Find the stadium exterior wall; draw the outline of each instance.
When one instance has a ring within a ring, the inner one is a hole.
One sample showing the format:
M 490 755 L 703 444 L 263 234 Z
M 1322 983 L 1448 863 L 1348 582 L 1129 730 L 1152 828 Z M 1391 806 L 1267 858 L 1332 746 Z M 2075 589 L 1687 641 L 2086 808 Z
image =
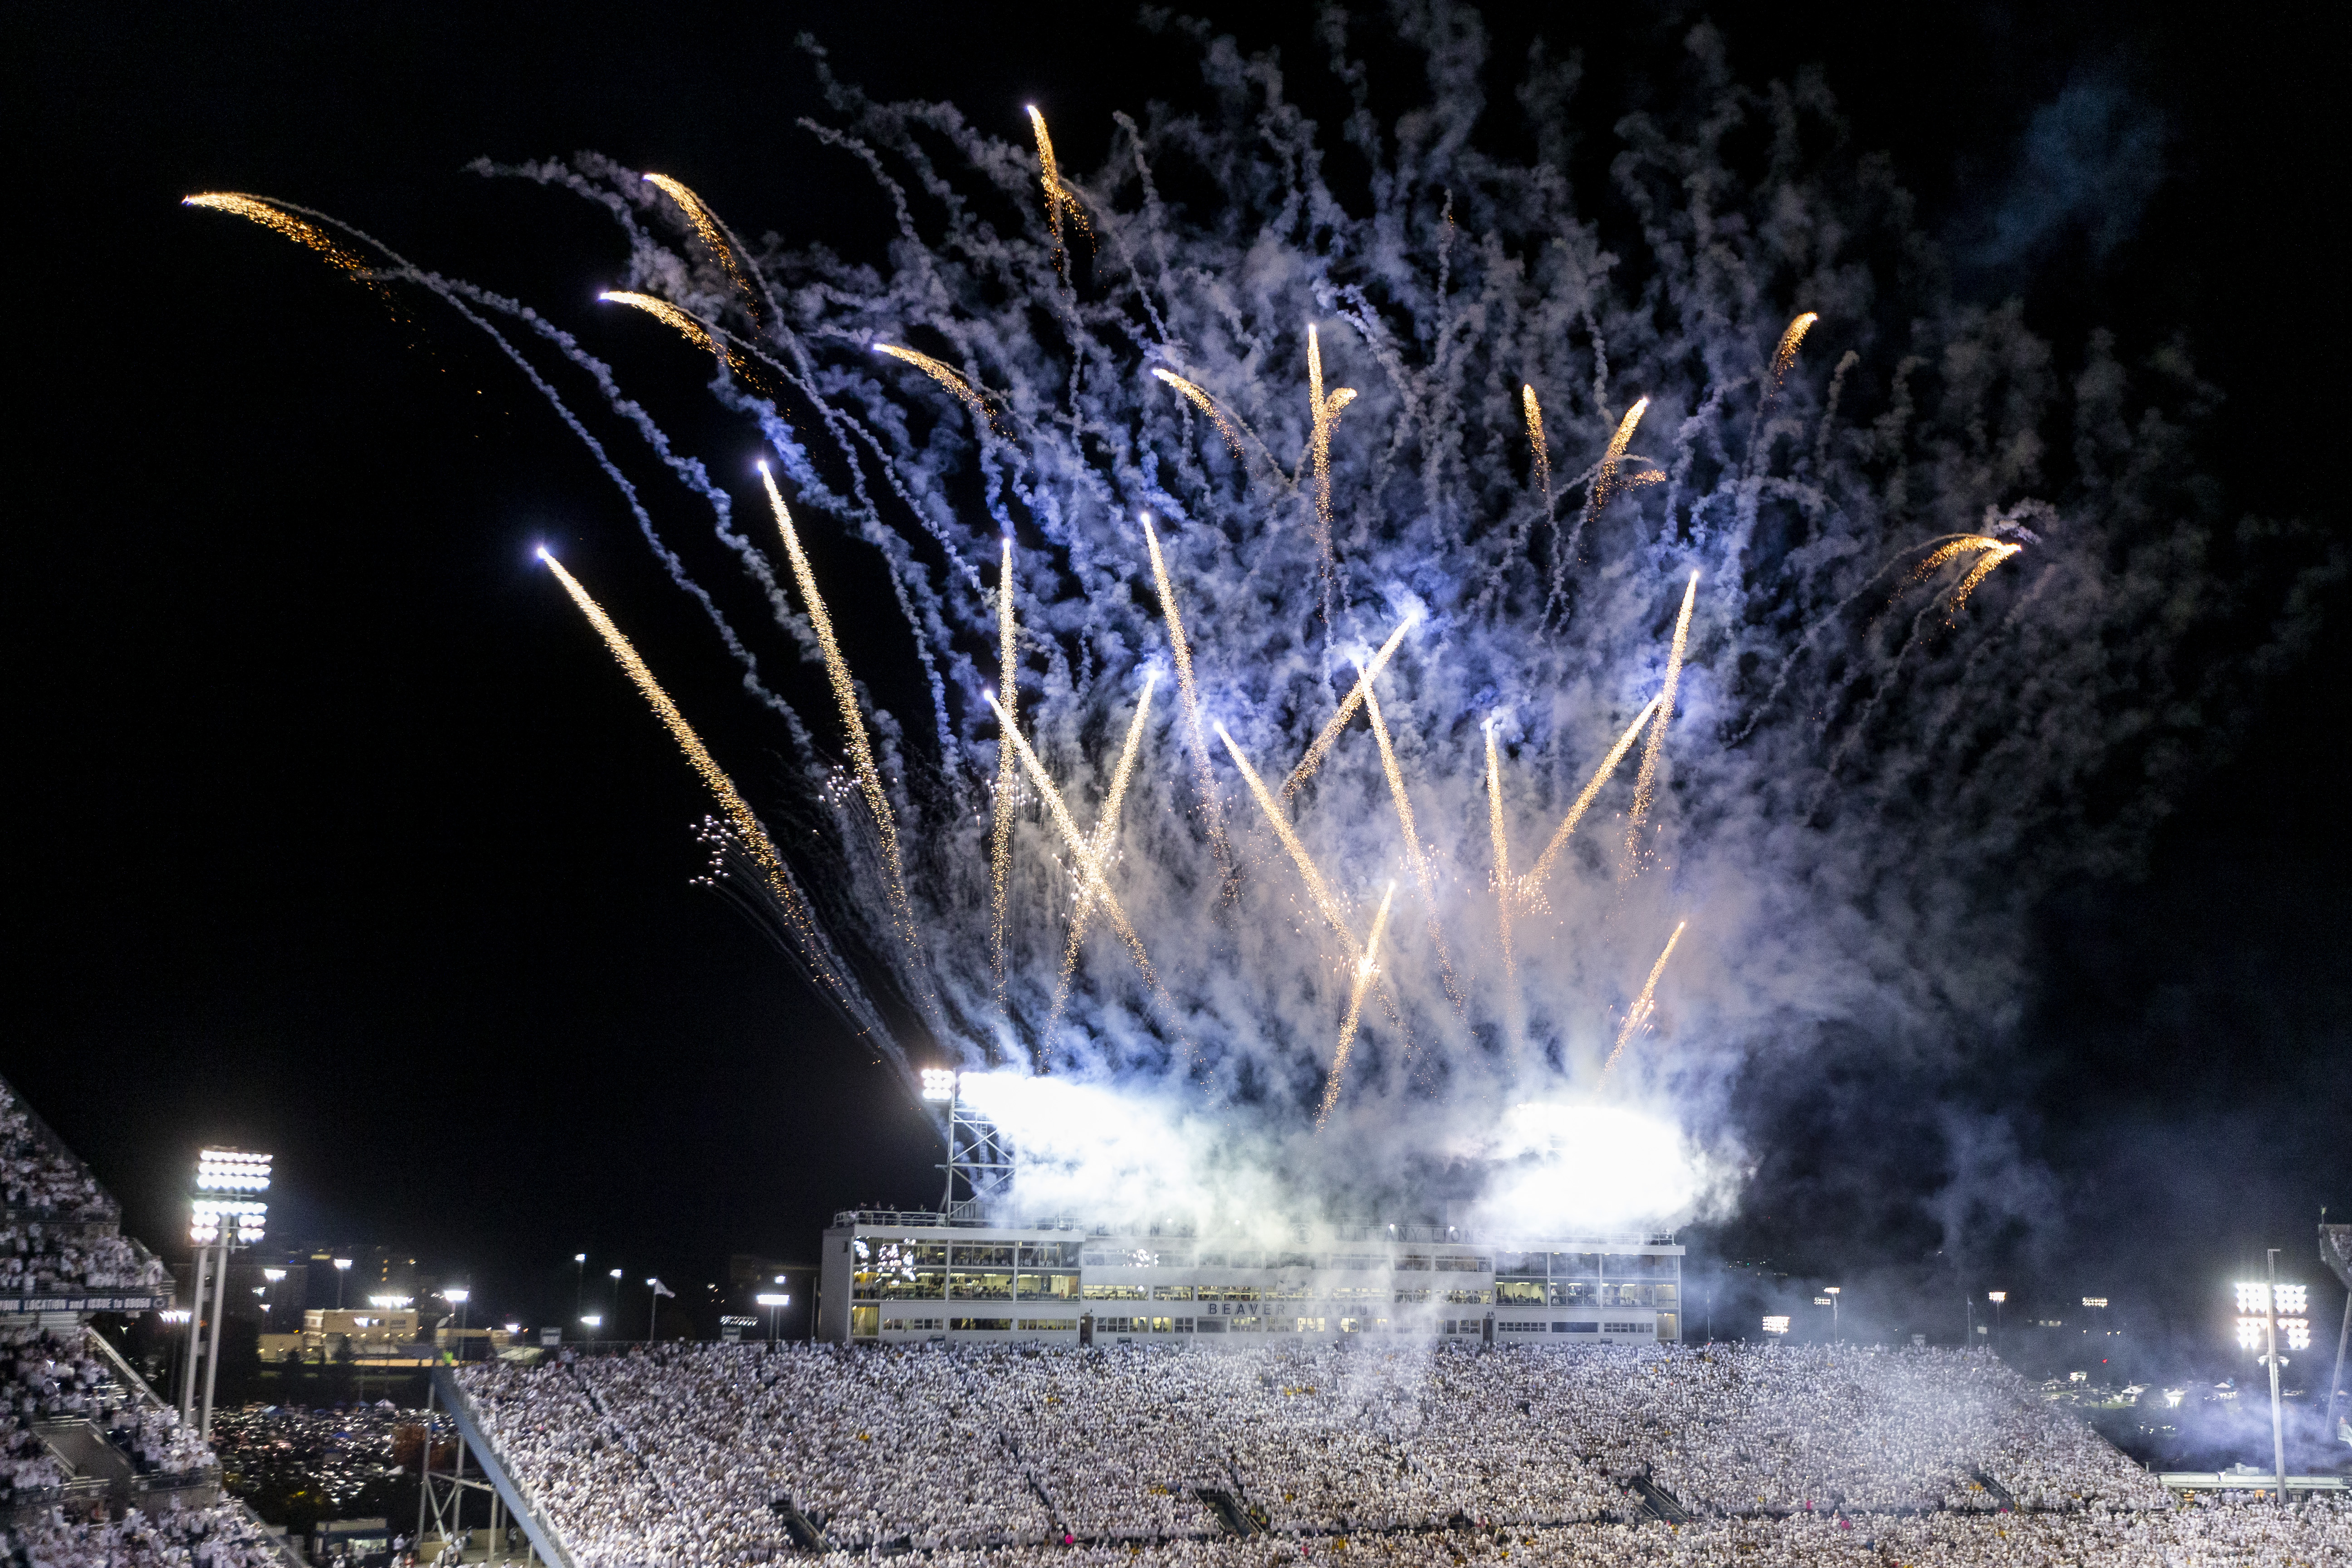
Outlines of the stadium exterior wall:
M 1271 1336 L 1335 1340 L 1364 1335 L 1470 1336 L 1483 1342 L 1679 1341 L 1681 1247 L 1668 1235 L 1479 1242 L 1440 1228 L 1370 1226 L 1286 1248 L 1222 1243 L 1189 1237 L 1127 1235 L 1061 1222 L 1030 1226 L 950 1221 L 936 1212 L 846 1211 L 824 1233 L 817 1336 L 835 1343 L 1013 1342 L 1066 1344 L 1156 1342 L 1220 1347 L 1267 1344 Z

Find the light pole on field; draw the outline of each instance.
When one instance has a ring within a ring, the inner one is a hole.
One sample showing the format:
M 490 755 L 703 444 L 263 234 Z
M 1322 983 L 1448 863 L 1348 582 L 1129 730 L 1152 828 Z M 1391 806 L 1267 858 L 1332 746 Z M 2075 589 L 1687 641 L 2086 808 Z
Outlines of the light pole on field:
M 771 1343 L 775 1342 L 777 1336 L 777 1313 L 779 1309 L 789 1304 L 791 1299 L 788 1293 L 773 1292 L 762 1292 L 755 1297 L 755 1301 L 768 1309 L 771 1323 Z
M 2002 1290 L 1988 1291 L 1988 1300 L 1996 1307 L 1996 1320 L 1994 1338 L 1997 1349 L 2000 1342 L 2001 1308 L 2006 1300 L 2007 1292 Z
M 353 1264 L 353 1259 L 341 1258 L 332 1259 L 337 1279 L 337 1310 L 341 1310 L 344 1306 L 345 1281 Z
M 585 1252 L 575 1254 L 575 1319 L 581 1314 L 584 1287 L 584 1265 L 587 1256 Z
M 2259 1282 L 2239 1282 L 2234 1287 L 2238 1308 L 2237 1340 L 2242 1349 L 2258 1351 L 2269 1372 L 2276 1500 L 2283 1506 L 2286 1503 L 2281 1376 L 2280 1340 L 2284 1329 L 2289 1349 L 2308 1350 L 2310 1341 L 2306 1287 L 2279 1284 L 2276 1278 L 2278 1248 L 2267 1249 L 2265 1279 Z M 2291 1316 L 2281 1317 L 2282 1308 Z

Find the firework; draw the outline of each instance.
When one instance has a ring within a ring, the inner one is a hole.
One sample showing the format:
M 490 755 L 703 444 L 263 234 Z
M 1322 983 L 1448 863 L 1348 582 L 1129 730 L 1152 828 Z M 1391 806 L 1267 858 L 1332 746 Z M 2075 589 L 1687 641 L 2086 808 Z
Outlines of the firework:
M 1194 758 L 1196 784 L 1212 849 L 1222 879 L 1229 873 L 1231 858 L 1203 733 L 1189 646 L 1181 616 L 1151 520 L 1148 512 L 1140 518 L 1158 595 L 1167 624 L 1189 746 Z
M 1778 345 L 1771 367 L 1771 394 L 1778 394 L 1796 360 L 1801 343 L 1810 328 L 1819 321 L 1818 313 L 1808 311 L 1797 316 L 1790 322 Z
M 1221 722 L 1213 727 L 1261 807 L 1270 826 L 1302 876 L 1314 906 L 1339 936 L 1350 962 L 1360 961 L 1363 955 L 1341 910 L 1294 831 L 1281 815 L 1281 807 Z
M 1948 605 L 1947 625 L 1956 626 L 1958 616 L 1975 588 L 2003 562 L 2021 551 L 2022 546 L 2015 543 L 1996 543 L 1976 562 L 1953 594 Z
M 1526 424 L 1533 458 L 1533 471 L 1538 492 L 1549 510 L 1550 498 L 1550 460 L 1536 390 L 1531 384 L 1523 384 L 1522 398 Z
M 1356 683 L 1310 744 L 1302 758 L 1282 787 L 1281 795 L 1286 802 L 1315 773 L 1404 637 L 1418 624 L 1418 616 L 1409 616 L 1391 634 L 1367 666 L 1361 668 Z
M 1627 483 L 1645 482 L 1647 475 L 1620 483 L 1619 472 L 1633 434 L 1646 410 L 1649 399 L 1645 396 L 1636 402 L 1622 419 L 1610 442 L 1588 492 L 1588 515 L 1596 515 L 1616 491 Z
M 1147 672 L 1144 687 L 1127 734 L 1112 782 L 1091 838 L 1092 852 L 1097 863 L 1105 862 L 1117 838 L 1122 805 L 1139 751 L 1158 677 L 1157 671 Z M 1073 909 L 1063 963 L 1043 1037 L 1050 1038 L 1066 1005 L 1081 947 L 1092 910 L 1092 884 L 1082 879 Z
M 1442 981 L 1458 1017 L 1466 1012 L 1466 1000 L 1461 992 L 1440 921 L 1433 872 L 1424 846 L 1421 842 L 1410 797 L 1373 689 L 1364 687 L 1367 711 L 1403 838 L 1407 859 L 1427 910 L 1427 929 L 1439 961 Z
M 1327 574 L 1332 563 L 1331 531 L 1333 520 L 1329 470 L 1329 439 L 1340 413 L 1358 395 L 1352 388 L 1338 388 L 1326 395 L 1318 330 L 1310 324 L 1307 331 L 1307 345 L 1311 418 L 1310 454 L 1314 476 L 1318 543 Z
M 645 311 L 670 326 L 701 350 L 712 353 L 724 352 L 714 340 L 711 332 L 701 321 L 674 304 L 653 296 L 627 290 L 607 290 L 597 296 L 603 301 L 619 303 Z
M 1687 921 L 1678 923 L 1649 973 L 1617 1035 L 1612 1049 L 1603 1067 L 1602 1077 L 1606 1077 L 1634 1034 L 1646 1024 L 1654 1010 L 1654 991 Z
M 642 179 L 663 192 L 679 207 L 737 289 L 743 296 L 748 309 L 755 309 L 756 294 L 730 242 L 724 227 L 712 211 L 688 186 L 671 177 L 647 173 Z
M 953 369 L 939 360 L 911 349 L 897 345 L 877 342 L 874 346 L 877 351 L 914 365 L 924 372 L 961 402 L 994 434 L 1003 434 L 987 400 Z
M 1342 1085 L 1346 1065 L 1357 1034 L 1363 999 L 1379 972 L 1376 963 L 1395 887 L 1393 880 L 1389 883 L 1376 912 L 1360 959 L 1357 962 L 1347 1009 L 1315 1124 L 1320 1131 L 1335 1105 Z
M 1074 188 L 1062 176 L 1043 115 L 1034 106 L 1028 106 L 1026 110 L 1033 128 L 1040 165 L 1040 176 L 1045 197 L 1047 226 L 1053 236 L 1055 259 L 1058 269 L 1066 259 L 1063 237 L 1066 225 L 1072 220 L 1091 237 L 1091 231 Z
M 643 695 L 719 804 L 743 849 L 759 869 L 782 909 L 800 956 L 820 980 L 837 994 L 846 994 L 841 977 L 820 957 L 825 945 L 812 913 L 761 824 L 625 635 L 579 582 L 545 549 L 539 554 Z
M 1500 952 L 1507 982 L 1516 975 L 1511 925 L 1512 890 L 1506 823 L 1502 801 L 1498 751 L 1492 718 L 1484 725 L 1490 834 L 1497 901 Z
M 1664 681 L 1656 703 L 1656 712 L 1637 774 L 1633 802 L 1629 814 L 1626 843 L 1629 854 L 1637 853 L 1639 832 L 1652 805 L 1685 658 L 1699 574 L 1692 571 L 1675 626 Z
M 237 193 L 202 193 L 183 198 L 182 205 L 220 211 L 255 222 L 313 251 L 331 265 L 357 279 L 366 279 L 373 269 L 366 260 L 343 247 L 319 226 L 254 196 Z
M 1521 898 L 1532 906 L 1541 900 L 1543 884 L 1581 818 L 1659 705 L 1661 699 L 1654 698 L 1624 730 L 1573 803 L 1539 857 L 1520 885 Z
M 879 842 L 890 910 L 919 974 L 924 970 L 922 943 L 907 892 L 894 814 L 874 757 L 849 668 L 835 637 L 830 616 L 778 487 L 764 462 L 758 468 L 810 620 L 821 647 L 850 752 L 853 771 L 874 821 Z M 928 1010 L 937 1007 L 926 986 L 923 998 Z
M 1004 1007 L 1005 960 L 1008 922 L 1008 882 L 1018 768 L 1013 747 L 1000 741 L 992 838 L 992 953 L 993 975 L 1000 1010 Z M 1013 541 L 1008 534 L 1003 541 L 998 611 L 1000 650 L 1000 681 L 998 707 L 1009 716 L 1017 716 L 1016 621 L 1013 604 Z
M 1246 458 L 1239 429 L 1216 401 L 1202 388 L 1164 368 L 1155 368 L 1152 374 L 1157 379 L 1177 390 L 1211 420 L 1228 445 L 1236 459 L 1245 462 Z

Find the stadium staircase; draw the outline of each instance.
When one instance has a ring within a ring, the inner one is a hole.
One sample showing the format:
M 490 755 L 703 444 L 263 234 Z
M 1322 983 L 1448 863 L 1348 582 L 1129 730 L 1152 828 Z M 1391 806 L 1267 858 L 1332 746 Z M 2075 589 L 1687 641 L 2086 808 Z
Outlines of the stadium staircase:
M 542 1563 L 556 1568 L 577 1568 L 577 1564 L 544 1516 L 507 1470 L 472 1400 L 457 1382 L 450 1363 L 436 1364 L 431 1374 L 433 1388 L 456 1422 L 462 1437 Z
M 1223 1489 L 1195 1489 L 1195 1496 L 1213 1510 L 1227 1532 L 1236 1537 L 1248 1538 L 1264 1532 L 1262 1524 L 1244 1509 L 1232 1492 Z
M 1646 1465 L 1643 1470 L 1628 1478 L 1626 1485 L 1641 1501 L 1645 1510 L 1661 1522 L 1677 1525 L 1690 1523 L 1692 1517 L 1689 1512 L 1670 1491 L 1655 1483 Z
M 770 1510 L 777 1515 L 794 1545 L 804 1551 L 820 1552 L 829 1550 L 830 1545 L 821 1527 L 803 1512 L 789 1496 L 779 1496 L 769 1503 Z
M 1982 1469 L 1971 1471 L 1971 1477 L 1995 1501 L 2000 1510 L 2013 1512 L 2020 1511 L 2015 1497 L 1990 1475 Z

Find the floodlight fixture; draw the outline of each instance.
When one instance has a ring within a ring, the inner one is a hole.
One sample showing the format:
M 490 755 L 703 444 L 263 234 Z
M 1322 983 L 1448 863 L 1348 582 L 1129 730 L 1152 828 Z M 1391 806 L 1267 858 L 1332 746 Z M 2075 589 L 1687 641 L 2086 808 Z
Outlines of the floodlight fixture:
M 468 1289 L 460 1287 L 443 1290 L 437 1293 L 446 1300 L 456 1304 L 462 1304 L 469 1300 L 470 1292 Z
M 955 1097 L 958 1075 L 954 1070 L 940 1068 L 924 1068 L 921 1073 L 921 1096 L 927 1101 L 950 1101 Z
M 791 1300 L 789 1294 L 768 1292 L 757 1294 L 754 1299 L 756 1303 L 764 1307 L 782 1307 L 789 1304 Z
M 283 1280 L 287 1276 L 288 1271 L 284 1268 L 265 1268 L 263 1273 L 265 1279 L 273 1285 Z
M 353 1260 L 350 1258 L 339 1258 L 332 1259 L 333 1267 L 340 1270 L 348 1270 L 353 1267 Z
M 584 1265 L 587 1255 L 583 1252 L 575 1254 L 575 1264 Z
M 624 1269 L 616 1268 L 609 1270 L 609 1277 L 616 1281 L 622 1279 L 624 1275 Z
M 1833 1297 L 1842 1294 L 1842 1287 L 1825 1287 L 1824 1289 L 1826 1293 Z
M 2005 1302 L 2008 1293 L 2004 1291 L 1989 1291 L 1986 1296 L 1989 1300 L 1998 1306 Z
M 270 1184 L 270 1168 L 275 1156 L 242 1151 L 206 1148 L 200 1152 L 195 1186 L 199 1192 L 265 1192 Z
M 505 1325 L 506 1331 L 510 1334 L 516 1334 L 521 1332 L 521 1325 L 518 1322 L 510 1322 Z
M 413 1304 L 414 1298 L 394 1294 L 371 1295 L 368 1299 L 371 1305 L 382 1309 L 394 1309 L 408 1307 Z
M 1790 1321 L 1790 1317 L 1783 1315 L 1778 1316 L 1765 1316 L 1762 1320 L 1762 1331 L 1769 1334 L 1784 1335 L 1789 1331 Z
M 604 1318 L 599 1314 L 588 1314 L 581 1317 L 579 1321 L 585 1326 L 593 1329 L 601 1326 Z
M 257 1200 L 198 1196 L 191 1200 L 190 1241 L 198 1247 L 226 1241 L 233 1245 L 256 1245 L 265 1235 L 267 1205 Z

